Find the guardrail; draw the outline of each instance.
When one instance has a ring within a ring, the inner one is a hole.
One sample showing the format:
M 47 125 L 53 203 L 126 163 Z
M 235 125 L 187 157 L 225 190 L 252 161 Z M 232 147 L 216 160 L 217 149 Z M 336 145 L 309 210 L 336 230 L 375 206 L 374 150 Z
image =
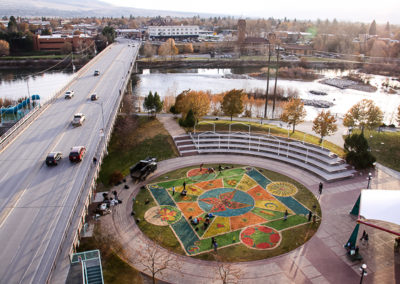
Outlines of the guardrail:
M 102 161 L 107 151 L 108 142 L 114 126 L 116 117 L 118 113 L 119 107 L 123 97 L 123 93 L 129 81 L 133 67 L 133 62 L 137 56 L 139 48 L 137 49 L 130 64 L 130 67 L 119 89 L 118 99 L 116 101 L 108 119 L 105 119 L 106 123 L 104 131 L 104 139 L 100 139 L 96 147 L 95 156 L 98 157 L 96 164 L 92 163 L 88 172 L 80 189 L 72 211 L 69 217 L 68 223 L 63 233 L 62 239 L 55 256 L 54 261 L 50 270 L 46 283 L 49 283 L 55 268 L 58 259 L 62 251 L 63 246 L 70 230 L 75 233 L 74 234 L 73 240 L 78 233 L 79 221 L 76 222 L 75 226 L 71 228 L 72 223 L 75 219 L 74 216 L 83 216 L 85 213 L 85 209 L 84 204 L 95 181 L 99 172 Z M 78 214 L 77 211 L 78 207 L 82 207 L 80 212 Z
M 84 66 L 77 72 L 73 74 L 70 80 L 63 88 L 58 91 L 49 99 L 44 103 L 42 105 L 38 106 L 33 109 L 25 116 L 21 119 L 8 130 L 0 137 L 0 152 L 10 144 L 16 136 L 20 133 L 36 118 L 46 109 L 62 94 L 70 87 L 81 74 L 85 72 L 106 53 L 104 52 L 110 48 L 111 48 L 111 44 L 101 52 L 94 58 Z

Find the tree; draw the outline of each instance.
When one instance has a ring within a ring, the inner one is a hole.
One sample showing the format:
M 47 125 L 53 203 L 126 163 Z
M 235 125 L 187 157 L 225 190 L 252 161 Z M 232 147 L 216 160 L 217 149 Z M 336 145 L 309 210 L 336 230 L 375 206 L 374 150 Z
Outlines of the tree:
M 370 26 L 369 31 L 369 35 L 376 35 L 377 33 L 376 22 L 374 19 Z
M 222 109 L 225 115 L 227 115 L 231 117 L 231 122 L 234 115 L 237 116 L 235 115 L 241 114 L 244 110 L 244 97 L 247 95 L 241 90 L 234 89 L 229 91 L 224 95 L 222 103 Z
M 162 110 L 163 106 L 163 102 L 161 101 L 160 97 L 156 91 L 154 95 L 153 95 L 151 91 L 150 91 L 147 97 L 145 97 L 143 105 L 146 110 L 151 113 L 157 114 L 158 113 Z
M 193 53 L 194 51 L 192 43 L 186 43 L 184 46 L 183 51 L 184 49 L 184 53 Z
M 156 282 L 156 277 L 159 273 L 162 275 L 163 271 L 173 265 L 178 272 L 180 268 L 180 264 L 175 255 L 166 250 L 163 249 L 156 244 L 149 240 L 145 240 L 143 244 L 143 248 L 137 252 L 134 259 L 134 263 L 145 271 L 151 274 L 153 284 L 157 283 Z
M 298 98 L 291 98 L 289 101 L 284 104 L 283 108 L 283 112 L 281 116 L 281 120 L 289 124 L 293 125 L 293 129 L 292 133 L 296 132 L 295 131 L 295 125 L 300 123 L 303 122 L 306 115 L 306 111 L 304 108 L 304 103 Z
M 217 262 L 216 272 L 217 278 L 222 281 L 223 284 L 232 283 L 237 283 L 242 275 L 242 271 L 232 263 L 225 263 L 221 261 L 221 257 L 217 255 L 215 255 Z
M 210 99 L 208 94 L 202 91 L 193 91 L 187 90 L 179 94 L 177 98 L 175 103 L 175 107 L 177 112 L 182 113 L 182 117 L 186 117 L 187 113 L 192 110 L 197 122 L 200 117 L 205 115 L 208 113 L 210 106 Z
M 372 100 L 364 99 L 358 103 L 351 107 L 351 109 L 346 113 L 343 121 L 343 125 L 347 127 L 354 127 L 358 126 L 363 132 L 364 128 L 371 129 L 375 128 L 382 124 L 383 114 L 379 107 L 376 106 Z
M 103 28 L 102 33 L 107 39 L 108 43 L 109 44 L 110 44 L 115 41 L 114 40 L 116 36 L 115 30 L 114 28 L 110 26 L 107 26 Z
M 150 41 L 146 41 L 144 45 L 143 50 L 145 57 L 150 58 L 154 56 L 155 54 L 155 49 Z
M 399 104 L 397 111 L 397 121 L 400 126 L 400 106 Z
M 41 31 L 41 35 L 52 35 L 51 29 L 46 28 Z
M 3 55 L 9 55 L 10 47 L 8 42 L 4 40 L 0 40 L 0 56 Z
M 18 32 L 18 28 L 16 20 L 14 16 L 11 16 L 7 27 L 9 33 L 14 33 Z
M 344 148 L 346 156 L 346 162 L 352 165 L 357 169 L 365 169 L 373 166 L 376 160 L 376 159 L 370 152 L 368 142 L 362 133 L 360 134 L 354 134 L 346 137 L 345 140 Z
M 332 115 L 330 111 L 321 111 L 318 115 L 314 120 L 313 123 L 313 127 L 312 129 L 315 133 L 320 135 L 320 143 L 321 143 L 324 137 L 327 136 L 331 135 L 335 132 L 337 131 L 336 118 Z
M 72 44 L 69 42 L 65 42 L 61 48 L 61 53 L 66 54 L 71 53 L 72 51 Z
M 174 39 L 170 38 L 159 47 L 158 54 L 162 56 L 166 56 L 171 55 L 169 56 L 177 55 L 179 52 L 177 47 L 176 47 Z

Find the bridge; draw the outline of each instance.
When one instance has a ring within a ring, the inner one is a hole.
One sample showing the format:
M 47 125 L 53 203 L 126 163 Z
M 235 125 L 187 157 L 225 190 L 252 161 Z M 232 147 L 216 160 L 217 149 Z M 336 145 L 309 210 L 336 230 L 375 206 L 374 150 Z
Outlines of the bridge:
M 105 49 L 79 71 L 68 85 L 46 104 L 36 110 L 0 139 L 0 242 L 2 246 L 0 253 L 0 283 L 62 283 L 66 280 L 70 263 L 70 257 L 79 239 L 79 232 L 83 225 L 99 170 L 99 166 L 104 156 L 123 94 L 128 85 L 138 52 L 140 43 L 121 39 Z M 82 162 L 75 164 L 69 162 L 68 157 L 71 147 L 79 145 L 86 146 L 87 152 Z M 52 151 L 61 151 L 65 156 L 57 167 L 47 167 L 44 162 L 47 154 Z M 79 112 L 86 114 L 86 120 L 81 127 L 74 128 L 71 124 L 73 115 Z M 63 93 L 66 89 L 74 90 L 75 96 L 69 100 L 64 99 Z M 96 101 L 91 101 L 89 96 L 95 92 L 100 98 Z M 95 70 L 101 71 L 99 76 L 93 76 Z M 93 157 L 97 157 L 97 163 L 93 162 Z

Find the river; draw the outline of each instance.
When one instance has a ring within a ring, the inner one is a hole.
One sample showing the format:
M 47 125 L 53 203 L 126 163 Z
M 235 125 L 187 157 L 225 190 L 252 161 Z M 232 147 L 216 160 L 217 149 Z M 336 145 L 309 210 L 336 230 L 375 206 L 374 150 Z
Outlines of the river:
M 247 90 L 258 89 L 266 90 L 266 80 L 252 78 L 246 75 L 246 70 L 218 69 L 187 69 L 183 70 L 170 70 L 169 72 L 163 73 L 157 70 L 145 70 L 139 76 L 140 80 L 135 89 L 135 94 L 141 96 L 146 96 L 150 91 L 157 92 L 162 97 L 171 95 L 174 96 L 187 89 L 209 91 L 213 94 L 223 92 L 234 88 Z M 292 88 L 297 89 L 301 98 L 306 99 L 326 100 L 334 104 L 330 109 L 332 113 L 336 114 L 341 118 L 349 109 L 349 108 L 364 98 L 371 99 L 381 108 L 384 113 L 384 119 L 385 123 L 395 123 L 395 117 L 397 108 L 400 104 L 400 95 L 398 90 L 396 94 L 389 94 L 383 91 L 382 83 L 388 80 L 392 84 L 400 86 L 399 82 L 389 77 L 373 75 L 368 75 L 370 78 L 371 85 L 377 87 L 377 91 L 372 93 L 349 89 L 341 89 L 320 83 L 320 79 L 309 82 L 307 81 L 278 79 L 278 86 L 285 88 Z M 349 71 L 331 70 L 317 71 L 326 78 L 332 78 L 347 75 Z M 312 120 L 321 109 L 309 106 L 306 106 L 307 114 L 306 120 Z M 325 96 L 313 95 L 309 93 L 310 90 L 326 92 L 329 95 Z M 270 89 L 273 85 L 275 80 L 271 79 L 270 84 Z M 255 70 L 247 70 L 247 72 L 252 72 Z
M 72 71 L 48 71 L 43 73 L 39 72 L 34 73 L 28 70 L 14 70 L 10 71 L 6 70 L 4 71 L 0 71 L 0 98 L 5 98 L 13 100 L 16 100 L 23 97 L 28 97 L 28 95 L 39 94 L 42 103 L 54 95 L 58 91 L 68 83 L 72 75 Z

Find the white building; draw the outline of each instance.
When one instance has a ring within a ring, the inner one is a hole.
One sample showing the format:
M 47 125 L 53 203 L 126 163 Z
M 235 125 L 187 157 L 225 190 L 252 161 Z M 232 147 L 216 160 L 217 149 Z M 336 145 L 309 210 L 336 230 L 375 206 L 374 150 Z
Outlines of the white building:
M 197 26 L 185 26 L 181 25 L 183 26 L 149 26 L 147 31 L 149 35 L 150 38 L 197 38 L 199 35 L 199 27 Z

